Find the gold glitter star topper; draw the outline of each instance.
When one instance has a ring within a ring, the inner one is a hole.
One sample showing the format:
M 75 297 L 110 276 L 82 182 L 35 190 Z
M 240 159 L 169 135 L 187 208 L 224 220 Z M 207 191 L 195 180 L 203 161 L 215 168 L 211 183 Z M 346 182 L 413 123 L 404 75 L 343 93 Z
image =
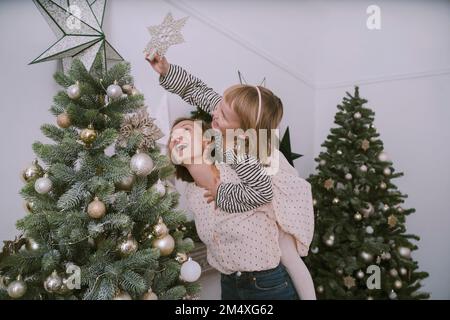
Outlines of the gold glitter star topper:
M 171 13 L 169 12 L 164 19 L 164 21 L 160 25 L 152 26 L 148 27 L 149 32 L 152 37 L 150 41 L 145 48 L 144 53 L 149 54 L 149 59 L 152 60 L 157 53 L 161 57 L 165 55 L 169 47 L 173 45 L 183 43 L 184 41 L 183 35 L 181 33 L 181 29 L 185 24 L 189 17 L 185 17 L 178 20 L 174 20 Z

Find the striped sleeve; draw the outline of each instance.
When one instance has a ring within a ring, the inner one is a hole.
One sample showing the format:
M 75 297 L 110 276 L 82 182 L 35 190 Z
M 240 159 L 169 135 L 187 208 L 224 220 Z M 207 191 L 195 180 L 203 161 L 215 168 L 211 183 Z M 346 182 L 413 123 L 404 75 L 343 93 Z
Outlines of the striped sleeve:
M 160 76 L 160 85 L 170 92 L 178 95 L 185 101 L 190 104 L 198 107 L 210 114 L 214 111 L 217 105 L 222 98 L 219 94 L 209 87 L 199 79 L 193 76 L 181 67 L 173 64 L 170 64 L 168 72 L 165 76 Z
M 273 197 L 272 184 L 271 177 L 265 172 L 264 168 L 257 158 L 245 154 L 242 158 L 237 158 L 233 151 L 226 151 L 227 162 L 234 161 L 232 167 L 236 172 L 241 182 L 237 184 L 231 183 L 224 183 L 220 184 L 217 190 L 216 201 L 216 205 L 225 212 L 232 213 L 249 211 L 272 201 Z

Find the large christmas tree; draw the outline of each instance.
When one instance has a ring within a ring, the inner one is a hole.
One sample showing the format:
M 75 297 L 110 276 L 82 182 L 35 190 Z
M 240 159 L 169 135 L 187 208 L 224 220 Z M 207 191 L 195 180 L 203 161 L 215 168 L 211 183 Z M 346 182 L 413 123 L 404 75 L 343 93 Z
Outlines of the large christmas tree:
M 315 159 L 318 163 L 317 172 L 308 178 L 313 188 L 316 229 L 310 253 L 306 260 L 314 280 L 319 299 L 426 299 L 429 295 L 418 291 L 421 286 L 420 281 L 429 275 L 425 272 L 419 272 L 417 262 L 412 259 L 411 252 L 418 247 L 410 241 L 420 239 L 416 235 L 406 234 L 405 217 L 416 210 L 404 208 L 404 200 L 407 196 L 398 191 L 392 180 L 404 174 L 395 171 L 392 163 L 383 149 L 383 144 L 373 124 L 374 112 L 363 105 L 368 101 L 360 98 L 357 86 L 354 95 L 348 93 L 335 116 L 335 123 L 339 126 L 331 129 L 326 141 L 321 145 L 326 149 Z
M 16 223 L 23 234 L 14 241 L 6 241 L 0 259 L 0 299 L 179 299 L 192 297 L 199 289 L 195 281 L 200 275 L 200 266 L 186 256 L 194 246 L 193 241 L 184 235 L 185 214 L 175 208 L 179 196 L 165 181 L 175 172 L 167 156 L 161 154 L 156 142 L 162 135 L 145 110 L 143 96 L 134 88 L 129 63 L 120 63 L 107 70 L 99 54 L 89 72 L 80 60 L 75 60 L 67 74 L 60 72 L 55 75 L 55 81 L 65 89 L 56 94 L 51 111 L 55 116 L 58 125 L 46 124 L 42 126 L 42 134 L 53 140 L 53 144 L 33 143 L 33 149 L 39 159 L 23 172 L 26 183 L 21 192 L 30 213 Z

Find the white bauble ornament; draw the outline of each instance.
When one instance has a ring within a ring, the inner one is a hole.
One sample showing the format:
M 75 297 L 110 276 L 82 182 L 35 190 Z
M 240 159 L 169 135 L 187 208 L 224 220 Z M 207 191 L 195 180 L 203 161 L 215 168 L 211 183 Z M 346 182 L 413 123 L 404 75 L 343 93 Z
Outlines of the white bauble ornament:
M 338 204 L 339 202 L 339 197 L 338 199 L 337 197 L 333 199 L 332 202 L 334 204 Z
M 386 169 L 385 167 L 383 171 L 384 175 L 388 176 L 392 173 L 391 172 L 390 168 L 387 167 Z
M 340 155 L 342 155 L 342 151 L 341 150 L 337 150 L 337 154 Z
M 387 187 L 386 183 L 385 182 L 381 182 L 380 185 L 380 189 L 386 189 Z
M 397 249 L 401 257 L 402 256 L 404 258 L 410 258 L 411 256 L 411 249 L 407 247 L 398 247 L 398 249 Z
M 35 251 L 39 249 L 40 247 L 39 243 L 37 243 L 34 239 L 30 238 L 28 238 L 26 244 L 26 249 L 29 251 Z
M 381 152 L 378 156 L 378 160 L 382 162 L 384 162 L 388 161 L 388 156 L 385 152 Z
M 116 81 L 115 83 L 108 86 L 107 90 L 107 94 L 109 98 L 114 99 L 120 98 L 123 94 L 122 89 L 119 85 L 118 86 Z
M 131 169 L 136 175 L 140 177 L 144 177 L 148 175 L 153 169 L 154 165 L 153 161 L 149 155 L 145 153 L 137 153 L 131 158 L 130 165 Z
M 316 289 L 318 293 L 323 293 L 324 291 L 324 290 L 323 286 L 320 285 L 316 287 L 318 288 Z
M 367 226 L 365 230 L 367 234 L 373 234 L 374 230 L 372 226 Z
M 363 172 L 367 172 L 368 169 L 366 165 L 361 165 L 359 168 L 360 171 Z
M 324 166 L 326 164 L 326 160 L 322 160 L 324 159 L 320 160 L 319 164 L 322 166 Z
M 189 257 L 188 261 L 184 262 L 181 267 L 180 272 L 180 278 L 185 281 L 188 282 L 194 282 L 198 280 L 200 278 L 201 274 L 201 266 L 195 261 L 190 258 Z
M 354 219 L 357 221 L 361 221 L 362 217 L 363 216 L 359 213 L 355 213 L 354 215 Z
M 349 173 L 348 172 L 345 176 L 346 181 L 347 180 L 351 180 L 352 179 L 352 175 Z
M 356 119 L 360 119 L 361 117 L 361 113 L 359 112 L 357 112 L 352 116 Z
M 317 247 L 313 247 L 311 250 L 311 251 L 313 254 L 317 254 L 319 252 L 319 248 Z
M 19 275 L 16 280 L 10 283 L 7 288 L 7 292 L 10 297 L 14 299 L 16 299 L 20 298 L 24 296 L 27 290 L 27 286 L 25 282 L 22 279 L 20 275 Z
M 44 287 L 46 291 L 50 293 L 54 293 L 58 291 L 61 288 L 62 284 L 62 278 L 58 275 L 56 271 L 52 271 L 54 272 L 44 281 Z
M 155 185 L 155 189 L 156 191 L 161 197 L 165 195 L 166 191 L 166 188 L 163 182 L 159 179 L 158 179 L 157 183 Z
M 79 84 L 79 82 L 76 82 L 76 84 L 72 85 L 67 88 L 66 92 L 70 99 L 75 100 L 79 99 L 81 96 L 81 90 Z
M 364 272 L 361 270 L 360 270 L 356 273 L 356 277 L 359 279 L 363 279 L 364 277 Z
M 47 174 L 43 176 L 45 177 L 40 178 L 35 181 L 34 187 L 36 192 L 40 194 L 45 194 L 52 190 L 53 185 L 51 180 L 49 179 Z
M 131 175 L 125 177 L 115 184 L 115 186 L 118 190 L 127 191 L 131 191 L 134 183 L 136 179 L 135 176 L 136 175 Z
M 402 287 L 402 281 L 398 280 L 397 279 L 394 283 L 394 287 L 397 289 L 403 288 Z
M 407 269 L 403 267 L 399 269 L 400 276 L 401 275 L 403 276 L 407 274 Z

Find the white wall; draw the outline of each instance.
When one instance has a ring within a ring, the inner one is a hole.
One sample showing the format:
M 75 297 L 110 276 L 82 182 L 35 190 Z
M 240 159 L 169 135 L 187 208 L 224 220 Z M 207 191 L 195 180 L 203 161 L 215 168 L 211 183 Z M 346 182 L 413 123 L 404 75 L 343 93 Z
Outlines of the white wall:
M 267 86 L 280 96 L 285 106 L 285 116 L 281 127 L 290 126 L 293 150 L 306 155 L 295 162 L 301 176 L 306 177 L 315 169 L 314 159 L 332 124 L 337 104 L 353 84 L 360 84 L 360 91 L 377 114 L 375 122 L 396 169 L 406 174 L 396 182 L 401 191 L 410 195 L 406 204 L 418 210 L 408 221 L 409 231 L 422 236 L 416 256 L 422 269 L 431 272 L 431 277 L 424 282 L 435 298 L 450 298 L 450 280 L 447 271 L 450 267 L 448 226 L 450 221 L 445 205 L 450 179 L 447 165 L 450 157 L 448 148 L 449 128 L 445 122 L 449 120 L 450 28 L 450 5 L 448 1 L 376 1 L 382 11 L 382 30 L 370 32 L 365 26 L 367 6 L 374 3 L 367 1 L 216 1 L 110 0 L 107 8 L 105 30 L 109 42 L 132 64 L 136 85 L 143 92 L 150 110 L 161 100 L 163 91 L 158 85 L 156 76 L 143 58 L 142 51 L 149 39 L 146 27 L 160 22 L 168 10 L 173 12 L 175 18 L 191 15 L 183 32 L 187 43 L 170 48 L 168 60 L 186 67 L 220 92 L 237 81 L 237 69 L 241 70 L 249 83 L 257 83 L 267 76 Z M 0 148 L 3 152 L 0 169 L 3 182 L 0 186 L 1 202 L 0 239 L 10 239 L 16 234 L 14 222 L 25 214 L 17 191 L 21 188 L 20 172 L 33 158 L 31 142 L 44 139 L 38 129 L 42 123 L 55 121 L 47 111 L 58 88 L 51 77 L 58 65 L 52 62 L 28 66 L 29 62 L 55 41 L 53 34 L 31 1 L 2 0 L 0 4 L 0 33 L 2 40 L 0 55 L 1 86 Z M 205 288 L 201 297 L 219 298 L 219 276 L 212 274 L 202 280 Z M 170 95 L 171 118 L 187 113 L 191 110 L 176 97 Z

